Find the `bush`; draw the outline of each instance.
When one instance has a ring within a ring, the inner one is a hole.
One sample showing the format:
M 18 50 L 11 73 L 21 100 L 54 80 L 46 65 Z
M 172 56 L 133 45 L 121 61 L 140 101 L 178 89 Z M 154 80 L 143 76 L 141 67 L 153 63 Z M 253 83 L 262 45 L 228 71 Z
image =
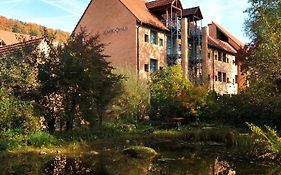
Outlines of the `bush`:
M 151 80 L 152 80 L 151 87 L 151 112 L 153 117 L 158 118 L 162 117 L 166 118 L 179 116 L 188 117 L 192 117 L 196 116 L 197 117 L 200 113 L 201 109 L 205 106 L 206 102 L 206 98 L 208 93 L 207 88 L 200 86 L 193 86 L 189 80 L 183 77 L 181 66 L 175 66 L 171 67 L 167 67 L 162 70 L 158 71 L 152 75 Z
M 28 137 L 28 141 L 27 139 L 28 144 L 33 146 L 40 147 L 44 146 L 59 145 L 59 141 L 53 136 L 46 132 L 40 131 L 39 131 L 31 133 Z
M 26 144 L 26 137 L 23 133 L 23 130 L 19 129 L 12 129 L 14 130 L 9 129 L 5 131 L 0 132 L 0 151 L 2 150 L 11 149 L 15 148 L 19 146 L 25 146 Z
M 138 76 L 134 70 L 133 72 L 130 68 L 127 68 L 123 69 L 118 69 L 118 73 L 126 76 L 126 78 L 123 82 L 124 92 L 113 102 L 112 107 L 113 112 L 119 120 L 119 118 L 130 120 L 137 120 L 141 119 L 147 115 L 148 115 L 149 110 L 150 106 L 149 98 L 150 94 L 149 86 L 147 81 L 143 79 L 139 79 Z
M 0 132 L 3 132 L 7 130 L 20 130 L 24 133 L 28 133 L 40 129 L 40 125 L 39 118 L 35 117 L 33 112 L 33 108 L 31 104 L 31 103 L 19 100 L 14 97 L 10 95 L 8 91 L 2 88 L 1 90 L 0 88 Z
M 204 111 L 203 118 L 208 122 L 228 123 L 227 124 L 242 128 L 247 128 L 245 122 L 254 123 L 258 125 L 263 125 L 265 124 L 272 127 L 280 129 L 281 127 L 280 117 L 281 113 L 281 97 L 275 96 L 268 97 L 251 92 L 253 90 L 249 89 L 237 95 L 229 96 L 223 96 L 209 95 L 207 102 L 207 106 Z

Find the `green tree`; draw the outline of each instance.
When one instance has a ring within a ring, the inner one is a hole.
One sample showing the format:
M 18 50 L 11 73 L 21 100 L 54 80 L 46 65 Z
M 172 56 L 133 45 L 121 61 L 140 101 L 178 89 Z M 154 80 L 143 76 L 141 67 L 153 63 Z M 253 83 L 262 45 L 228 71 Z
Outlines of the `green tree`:
M 144 79 L 140 79 L 135 71 L 136 70 L 133 70 L 128 67 L 129 68 L 118 69 L 117 72 L 124 75 L 125 76 L 125 80 L 123 82 L 124 91 L 113 101 L 112 108 L 114 114 L 118 118 L 126 119 L 131 120 L 138 120 L 142 119 L 147 115 L 149 114 L 150 102 L 150 89 L 148 81 Z
M 281 83 L 281 23 L 281 4 L 280 0 L 249 0 L 251 5 L 247 10 L 249 17 L 246 23 L 246 29 L 248 34 L 253 41 L 249 48 L 250 53 L 246 60 L 246 64 L 248 68 L 250 75 L 250 80 L 252 84 L 260 84 L 259 88 L 261 93 L 263 91 L 274 93 L 278 93 L 281 91 L 280 87 Z
M 246 22 L 246 30 L 249 37 L 253 40 L 248 49 L 247 48 L 248 53 L 244 61 L 249 80 L 249 89 L 245 92 L 248 97 L 248 102 L 258 109 L 262 109 L 262 113 L 258 114 L 265 117 L 264 121 L 271 121 L 267 124 L 273 125 L 272 124 L 281 126 L 281 124 L 278 119 L 281 113 L 281 46 L 281 4 L 280 0 L 249 0 L 250 6 L 247 10 L 248 15 L 248 19 Z
M 86 34 L 86 30 L 70 38 L 67 43 L 62 46 L 56 47 L 52 47 L 51 51 L 47 54 L 44 62 L 40 66 L 40 80 L 42 84 L 42 91 L 44 91 L 47 103 L 55 99 L 54 95 L 55 93 L 57 98 L 61 98 L 61 105 L 65 114 L 66 130 L 72 130 L 75 120 L 79 118 L 87 122 L 91 125 L 93 125 L 97 119 L 102 124 L 103 114 L 106 108 L 111 102 L 114 97 L 118 95 L 122 88 L 121 84 L 122 76 L 113 73 L 113 69 L 105 59 L 109 56 L 103 55 L 104 45 L 99 43 L 98 36 L 90 36 Z M 55 128 L 53 127 L 55 120 L 54 115 L 49 117 L 49 128 Z M 51 109 L 48 103 L 43 106 Z
M 183 77 L 181 66 L 174 66 L 172 67 L 166 67 L 165 69 L 158 71 L 152 75 L 151 80 L 152 80 L 151 87 L 151 109 L 153 117 L 177 117 L 175 116 L 189 117 L 190 116 L 197 117 L 199 113 L 201 108 L 205 106 L 207 96 L 208 92 L 206 88 L 199 86 L 193 86 L 189 80 L 184 78 Z

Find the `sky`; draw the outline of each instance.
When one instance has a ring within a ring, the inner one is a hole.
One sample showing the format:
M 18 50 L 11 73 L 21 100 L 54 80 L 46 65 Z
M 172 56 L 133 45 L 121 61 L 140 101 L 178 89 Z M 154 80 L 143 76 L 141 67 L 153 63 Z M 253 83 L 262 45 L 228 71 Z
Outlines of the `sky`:
M 59 29 L 66 31 L 71 33 L 82 15 L 88 4 L 91 0 L 0 0 L 0 15 L 5 16 L 9 18 L 17 19 L 21 20 L 25 22 L 31 22 L 43 25 L 50 28 Z M 249 42 L 249 39 L 245 36 L 243 27 L 245 19 L 248 15 L 242 12 L 246 10 L 248 4 L 248 0 L 236 0 L 232 1 L 228 0 L 181 0 L 184 8 L 188 8 L 196 6 L 200 6 L 204 18 L 203 21 L 203 26 L 204 26 L 213 21 L 216 22 L 222 26 L 243 42 Z

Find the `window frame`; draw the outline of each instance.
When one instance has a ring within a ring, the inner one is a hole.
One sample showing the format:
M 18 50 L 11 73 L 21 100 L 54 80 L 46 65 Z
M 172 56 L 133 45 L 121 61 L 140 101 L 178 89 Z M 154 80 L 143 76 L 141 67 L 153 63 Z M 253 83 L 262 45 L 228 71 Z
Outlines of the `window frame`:
M 158 39 L 158 35 L 157 31 L 153 30 L 151 30 L 150 33 L 150 44 L 158 45 L 157 44 Z

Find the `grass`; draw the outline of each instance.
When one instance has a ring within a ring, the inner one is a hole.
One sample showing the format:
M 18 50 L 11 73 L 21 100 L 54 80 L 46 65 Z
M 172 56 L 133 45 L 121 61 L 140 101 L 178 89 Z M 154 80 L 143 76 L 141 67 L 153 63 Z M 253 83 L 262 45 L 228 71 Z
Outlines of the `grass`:
M 126 123 L 109 121 L 111 122 L 105 122 L 102 128 L 97 127 L 88 129 L 89 128 L 82 128 L 68 132 L 58 133 L 51 135 L 45 132 L 35 132 L 28 135 L 29 136 L 18 135 L 15 140 L 0 140 L 0 152 L 4 150 L 21 153 L 30 152 L 40 153 L 42 151 L 48 154 L 55 154 L 59 152 L 66 155 L 77 154 L 77 155 L 94 150 L 101 151 L 106 147 L 115 149 L 117 147 L 121 148 L 125 145 L 138 145 L 142 143 L 147 143 L 149 146 L 164 140 L 169 140 L 176 143 L 182 142 L 189 143 L 203 143 L 216 142 L 228 146 L 237 146 L 250 147 L 253 143 L 250 134 L 243 134 L 236 130 L 230 127 L 221 126 L 217 127 L 206 125 L 194 125 L 184 126 L 179 130 L 174 128 L 170 129 L 161 129 L 161 125 L 154 125 L 148 122 L 143 122 L 135 123 L 137 122 Z M 7 136 L 11 136 L 10 132 Z

